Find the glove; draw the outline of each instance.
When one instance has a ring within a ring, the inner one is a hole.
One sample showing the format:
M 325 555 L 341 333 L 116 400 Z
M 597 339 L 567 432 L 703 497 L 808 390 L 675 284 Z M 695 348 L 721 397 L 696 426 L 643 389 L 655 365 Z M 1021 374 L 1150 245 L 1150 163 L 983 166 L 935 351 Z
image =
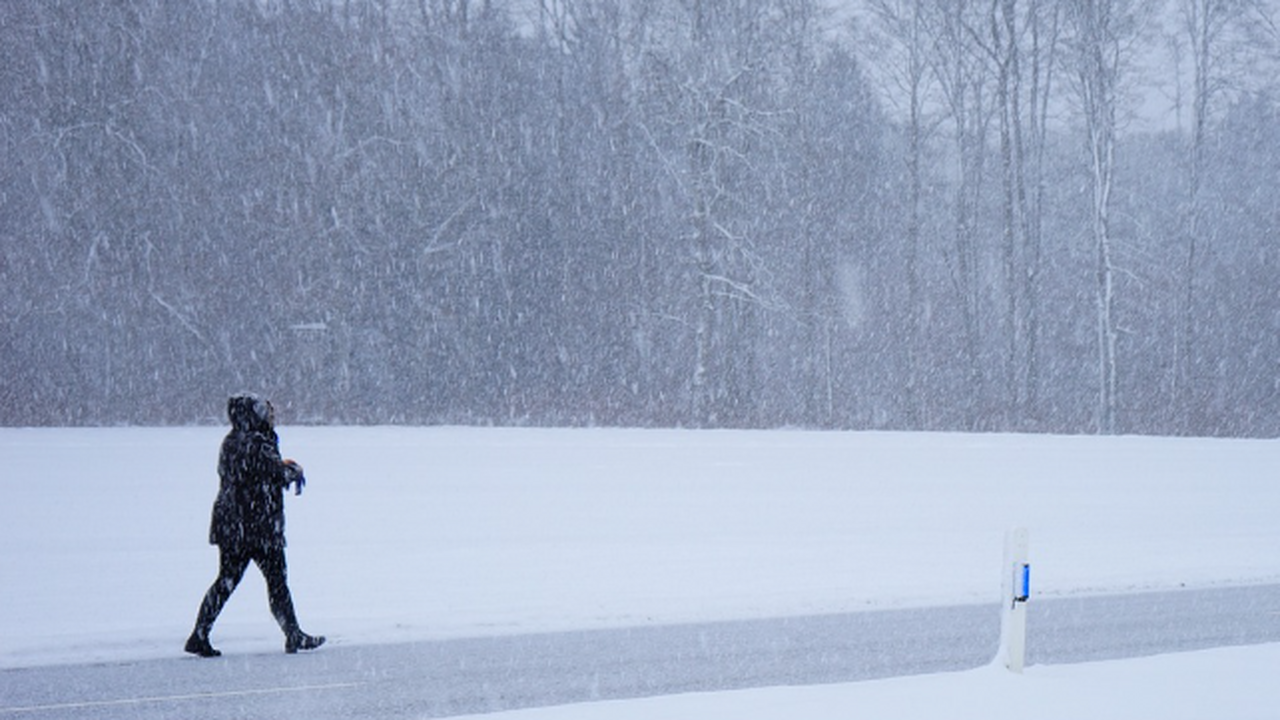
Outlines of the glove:
M 287 488 L 291 485 L 295 485 L 295 495 L 301 495 L 306 482 L 302 466 L 292 459 L 284 460 L 286 480 L 285 487 Z

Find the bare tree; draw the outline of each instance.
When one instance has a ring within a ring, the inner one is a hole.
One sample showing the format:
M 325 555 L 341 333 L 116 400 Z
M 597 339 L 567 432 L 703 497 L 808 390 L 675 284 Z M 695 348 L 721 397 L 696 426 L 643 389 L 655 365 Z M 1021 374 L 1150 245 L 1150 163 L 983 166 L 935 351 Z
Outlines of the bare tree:
M 1057 54 L 1061 13 L 1057 2 L 1043 3 L 1039 0 L 1030 0 L 1027 20 L 1030 34 L 1030 85 L 1027 101 L 1031 145 L 1025 169 L 1025 181 L 1032 186 L 1025 198 L 1026 205 L 1025 224 L 1027 251 L 1026 270 L 1024 274 L 1026 309 L 1026 406 L 1028 414 L 1035 414 L 1040 404 L 1039 387 L 1041 380 L 1040 336 L 1041 332 L 1040 302 L 1044 247 L 1043 230 L 1046 207 L 1046 161 L 1048 142 L 1049 101 L 1052 93 Z
M 1097 402 L 1095 426 L 1099 433 L 1111 434 L 1117 431 L 1118 385 L 1118 341 L 1120 332 L 1116 320 L 1116 256 L 1112 231 L 1112 207 L 1114 198 L 1118 120 L 1122 102 L 1121 84 L 1132 63 L 1131 53 L 1141 34 L 1146 9 L 1136 0 L 1070 0 L 1066 14 L 1071 30 L 1068 59 L 1083 117 L 1088 157 L 1088 182 L 1091 199 L 1089 231 L 1094 253 L 1097 353 Z
M 1205 387 L 1198 377 L 1201 314 L 1197 300 L 1198 275 L 1206 242 L 1212 241 L 1214 223 L 1206 222 L 1205 176 L 1210 162 L 1208 144 L 1211 119 L 1216 102 L 1232 89 L 1241 89 L 1249 58 L 1261 59 L 1258 50 L 1265 45 L 1269 17 L 1264 0 L 1178 0 L 1178 32 L 1173 42 L 1180 52 L 1188 52 L 1192 65 L 1191 127 L 1187 168 L 1187 192 L 1182 223 L 1186 249 L 1183 277 L 1180 338 L 1175 356 L 1174 395 L 1181 409 L 1183 432 L 1193 433 L 1197 425 L 1196 408 L 1200 403 L 1195 396 L 1196 389 Z M 1261 36 L 1254 28 L 1262 28 Z
M 983 26 L 971 26 L 968 31 L 976 44 L 983 49 L 993 67 L 999 127 L 1002 238 L 1000 250 L 1004 284 L 1003 336 L 1006 426 L 1025 420 L 1035 411 L 1038 376 L 1037 337 L 1039 333 L 1037 282 L 1040 273 L 1043 194 L 1043 168 L 1049 93 L 1057 35 L 1057 4 L 1046 9 L 1036 0 L 1021 6 L 1018 0 L 991 0 Z
M 754 225 L 750 186 L 759 176 L 755 153 L 773 133 L 777 114 L 767 103 L 769 75 L 778 45 L 772 31 L 773 5 L 751 1 L 715 2 L 695 0 L 664 5 L 666 36 L 653 60 L 657 91 L 668 108 L 649 124 L 654 149 L 666 167 L 686 215 L 685 238 L 694 291 L 686 322 L 692 334 L 692 358 L 687 389 L 691 421 L 704 425 L 741 423 L 750 412 L 749 382 L 753 354 L 742 343 L 758 309 L 769 303 L 761 275 L 761 258 L 752 232 Z
M 869 7 L 875 22 L 877 44 L 889 50 L 879 55 L 881 67 L 886 68 L 893 88 L 890 98 L 897 98 L 900 92 L 905 98 L 907 147 L 905 161 L 908 183 L 905 266 L 903 270 L 908 288 L 905 335 L 907 347 L 906 408 L 911 426 L 919 428 L 928 416 L 923 386 L 924 322 L 921 255 L 922 247 L 924 170 L 923 163 L 924 147 L 929 130 L 925 107 L 931 78 L 928 59 L 930 51 L 926 23 L 925 0 L 871 0 Z
M 954 251 L 951 256 L 952 280 L 960 302 L 963 331 L 963 354 L 968 367 L 964 411 L 971 429 L 981 429 L 995 420 L 988 411 L 989 376 L 983 360 L 984 342 L 981 263 L 981 212 L 985 190 L 987 137 L 994 109 L 989 93 L 990 67 L 971 29 L 981 20 L 981 9 L 964 2 L 934 2 L 926 16 L 930 45 L 929 63 L 943 96 L 947 116 L 952 123 L 955 148 L 956 182 L 954 197 Z
M 983 51 L 994 71 L 996 108 L 999 118 L 999 143 L 1001 186 L 1001 234 L 1000 251 L 1004 285 L 1001 331 L 1003 335 L 1003 368 L 1001 390 L 1005 426 L 1019 414 L 1025 376 L 1020 349 L 1025 331 L 1022 313 L 1024 285 L 1018 277 L 1024 272 L 1023 251 L 1026 242 L 1025 221 L 1027 213 L 1023 129 L 1022 80 L 1019 19 L 1016 0 L 991 0 L 985 17 L 970 19 L 986 25 L 967 25 L 966 30 L 976 47 Z

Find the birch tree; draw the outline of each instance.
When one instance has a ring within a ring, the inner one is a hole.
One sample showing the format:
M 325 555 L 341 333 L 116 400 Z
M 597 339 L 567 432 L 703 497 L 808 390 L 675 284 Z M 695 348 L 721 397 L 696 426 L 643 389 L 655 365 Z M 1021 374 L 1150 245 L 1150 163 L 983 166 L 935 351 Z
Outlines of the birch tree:
M 1096 368 L 1097 396 L 1095 430 L 1103 435 L 1117 432 L 1119 358 L 1118 349 L 1120 331 L 1116 321 L 1116 255 L 1112 233 L 1112 209 L 1115 187 L 1117 132 L 1122 100 L 1122 82 L 1131 68 L 1131 52 L 1140 35 L 1143 10 L 1139 3 L 1129 0 L 1070 0 L 1066 14 L 1071 30 L 1069 63 L 1085 131 L 1088 185 L 1090 196 L 1088 235 L 1092 244 L 1095 285 L 1097 363 Z

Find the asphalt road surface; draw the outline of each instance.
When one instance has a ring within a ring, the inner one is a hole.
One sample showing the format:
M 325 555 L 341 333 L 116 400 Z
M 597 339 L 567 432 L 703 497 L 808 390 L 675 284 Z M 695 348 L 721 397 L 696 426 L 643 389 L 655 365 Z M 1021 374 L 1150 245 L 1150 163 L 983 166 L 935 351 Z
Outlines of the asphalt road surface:
M 334 643 L 314 653 L 228 656 L 208 660 L 185 656 L 149 661 L 0 670 L 0 718 L 244 718 L 294 720 L 301 718 L 425 718 L 597 700 L 764 686 L 829 683 L 968 669 L 990 662 L 999 639 L 999 608 L 983 605 L 686 625 L 362 646 Z M 1028 664 L 1048 664 L 1102 660 L 1253 643 L 1280 642 L 1280 585 L 1036 601 L 1029 605 Z

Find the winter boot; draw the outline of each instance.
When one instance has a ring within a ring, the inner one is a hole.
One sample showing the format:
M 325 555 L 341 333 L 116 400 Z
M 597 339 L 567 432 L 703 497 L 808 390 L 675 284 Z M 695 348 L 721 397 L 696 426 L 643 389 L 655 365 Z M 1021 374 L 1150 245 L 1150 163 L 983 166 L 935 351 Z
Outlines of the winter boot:
M 193 632 L 187 641 L 184 648 L 185 652 L 204 658 L 220 657 L 221 653 L 211 645 L 207 637 L 197 632 Z
M 285 649 L 286 654 L 295 654 L 300 650 L 312 650 L 318 648 L 324 644 L 327 639 L 323 636 L 311 636 L 299 630 L 295 630 L 287 635 Z

